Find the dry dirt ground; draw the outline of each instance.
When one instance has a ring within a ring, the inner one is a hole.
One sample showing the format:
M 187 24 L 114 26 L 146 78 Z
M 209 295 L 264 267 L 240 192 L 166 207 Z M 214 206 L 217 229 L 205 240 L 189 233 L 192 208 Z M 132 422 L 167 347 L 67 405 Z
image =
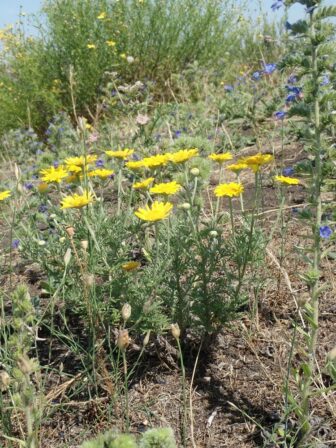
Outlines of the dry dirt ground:
M 288 228 L 286 240 L 286 255 L 283 268 L 278 265 L 280 238 L 276 231 L 265 256 L 264 285 L 258 295 L 258 310 L 253 317 L 249 312 L 203 344 L 196 368 L 194 367 L 200 341 L 188 334 L 182 342 L 185 348 L 187 387 L 191 392 L 193 425 L 188 418 L 188 447 L 207 448 L 221 448 L 228 447 L 251 448 L 262 447 L 268 431 L 278 423 L 283 412 L 283 394 L 294 322 L 298 317 L 296 302 L 307 295 L 306 289 L 298 274 L 306 269 L 293 248 L 306 243 L 302 236 L 306 230 L 290 207 L 286 213 Z M 138 433 L 155 426 L 171 426 L 179 440 L 181 430 L 181 380 L 176 353 L 172 348 L 174 341 L 169 338 L 157 338 L 152 336 L 146 352 L 131 382 L 129 393 L 131 432 Z M 69 382 L 59 377 L 47 384 L 47 392 L 50 401 L 41 430 L 41 447 L 74 448 L 91 435 L 110 428 L 122 428 L 120 400 L 113 401 L 113 386 L 99 389 L 99 394 L 91 399 L 79 396 L 71 397 L 69 392 L 85 379 L 73 369 L 74 379 Z M 323 264 L 323 280 L 328 286 L 321 299 L 319 341 L 317 356 L 320 373 L 317 377 L 317 386 L 329 385 L 324 369 L 326 355 L 336 344 L 336 310 L 335 293 L 336 263 L 326 258 Z M 319 446 L 336 447 L 336 396 L 332 393 L 318 395 L 312 402 L 314 436 L 320 440 Z M 274 188 L 266 183 L 264 197 L 264 213 L 261 218 L 267 234 L 272 228 L 276 217 L 277 200 Z M 288 205 L 300 208 L 305 201 L 304 186 L 289 188 Z M 29 280 L 34 294 L 39 291 L 39 279 L 31 279 L 28 270 L 21 268 L 16 274 L 16 283 Z M 74 368 L 70 353 L 59 353 L 58 359 L 64 363 L 64 370 Z M 287 158 L 289 165 L 300 156 L 297 150 L 289 148 Z M 301 356 L 300 351 L 294 351 L 293 362 L 298 363 Z M 131 348 L 129 355 L 129 366 L 137 355 Z M 6 277 L 2 277 L 2 288 L 7 286 Z M 252 185 L 252 178 L 242 179 Z M 251 285 L 251 304 L 253 301 L 253 285 Z M 295 390 L 295 385 L 291 382 L 289 386 Z M 195 445 L 191 440 L 192 429 Z M 296 424 L 290 419 L 289 425 Z

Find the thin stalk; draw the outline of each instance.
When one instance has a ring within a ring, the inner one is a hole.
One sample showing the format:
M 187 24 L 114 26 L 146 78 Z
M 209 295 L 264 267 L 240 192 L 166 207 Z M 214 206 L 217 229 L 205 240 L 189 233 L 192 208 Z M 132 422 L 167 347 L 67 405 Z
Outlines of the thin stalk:
M 322 215 L 321 186 L 321 179 L 322 175 L 321 164 L 320 104 L 317 91 L 315 92 L 314 111 L 315 149 L 315 163 L 313 175 L 313 184 L 315 205 L 316 209 L 315 220 L 313 227 L 314 238 L 313 247 L 313 271 L 317 275 L 311 286 L 310 293 L 312 311 L 310 317 L 312 321 L 309 331 L 308 344 L 307 350 L 308 354 L 308 374 L 303 377 L 303 389 L 301 397 L 301 404 L 302 416 L 301 418 L 302 436 L 303 441 L 309 433 L 311 428 L 309 419 L 310 409 L 310 400 L 315 369 L 315 359 L 318 335 L 319 313 L 319 276 L 318 274 L 320 266 L 321 251 L 319 230 L 321 225 Z M 314 19 L 314 13 L 310 13 L 310 25 L 312 45 L 312 66 L 313 84 L 317 90 L 319 83 L 318 78 L 318 58 L 315 40 L 316 33 Z
M 182 392 L 183 414 L 181 433 L 182 443 L 183 447 L 186 448 L 187 446 L 186 438 L 187 438 L 186 430 L 187 426 L 187 406 L 186 385 L 186 381 L 185 368 L 183 359 L 183 355 L 180 343 L 180 340 L 177 338 L 176 340 L 178 345 L 180 361 L 181 371 Z

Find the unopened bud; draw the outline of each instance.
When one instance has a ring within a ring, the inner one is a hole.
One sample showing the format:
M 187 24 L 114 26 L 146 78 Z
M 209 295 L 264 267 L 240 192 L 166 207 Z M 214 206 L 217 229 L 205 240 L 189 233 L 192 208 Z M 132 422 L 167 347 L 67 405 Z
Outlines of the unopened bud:
M 21 357 L 17 360 L 17 364 L 20 371 L 25 374 L 29 374 L 33 372 L 34 368 L 34 365 L 33 360 L 30 359 L 26 356 L 19 356 Z
M 190 209 L 191 207 L 190 203 L 186 203 L 188 202 L 181 204 L 180 208 L 181 207 L 183 210 L 187 210 L 186 211 Z
M 80 242 L 81 248 L 85 251 L 87 251 L 88 247 L 88 242 L 87 240 L 83 240 Z
M 195 177 L 199 176 L 200 172 L 200 170 L 199 169 L 195 167 L 196 168 L 192 168 L 190 171 L 191 175 L 193 175 Z
M 83 281 L 86 286 L 89 287 L 93 286 L 95 282 L 95 276 L 92 274 L 88 274 L 90 273 L 83 275 Z
M 214 238 L 216 238 L 218 236 L 218 232 L 215 230 L 213 230 L 209 232 L 209 235 Z
M 70 226 L 66 228 L 66 232 L 70 239 L 73 238 L 74 234 L 75 236 L 75 231 L 74 227 Z
M 65 266 L 68 266 L 69 263 L 71 258 L 71 250 L 72 249 L 68 248 L 64 256 L 64 260 Z
M 10 378 L 9 374 L 5 371 L 1 371 L 0 374 L 0 391 L 5 391 L 9 387 L 11 379 Z
M 175 324 L 171 324 L 171 332 L 173 336 L 175 339 L 179 339 L 181 334 L 181 332 L 178 324 L 177 323 Z
M 336 345 L 328 354 L 327 356 L 330 361 L 335 361 L 336 359 Z
M 143 347 L 146 347 L 148 345 L 150 337 L 150 331 L 148 331 L 145 336 L 143 340 Z
M 117 345 L 120 350 L 124 351 L 129 346 L 130 342 L 129 333 L 128 335 L 128 330 L 121 330 L 118 335 L 117 341 Z
M 125 322 L 130 318 L 132 309 L 131 310 L 131 306 L 127 303 L 125 304 L 124 304 L 121 311 L 121 315 L 123 319 Z

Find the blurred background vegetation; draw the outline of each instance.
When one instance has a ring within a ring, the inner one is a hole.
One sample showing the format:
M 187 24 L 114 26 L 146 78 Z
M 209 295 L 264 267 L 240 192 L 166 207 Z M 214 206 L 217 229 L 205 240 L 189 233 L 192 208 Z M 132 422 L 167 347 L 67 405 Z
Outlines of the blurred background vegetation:
M 247 65 L 252 72 L 254 67 L 259 68 L 262 61 L 274 61 L 281 52 L 276 23 L 269 23 L 262 15 L 255 19 L 258 25 L 242 15 L 241 4 L 227 0 L 92 0 L 45 0 L 40 15 L 34 17 L 35 36 L 27 35 L 24 25 L 26 18 L 22 17 L 15 27 L 9 27 L 0 31 L 1 48 L 0 57 L 0 135 L 10 129 L 21 127 L 32 127 L 39 133 L 44 132 L 51 118 L 59 111 L 68 112 L 73 118 L 77 114 L 91 118 L 107 93 L 114 95 L 114 83 L 151 83 L 153 99 L 160 102 L 169 100 L 176 93 L 174 87 L 174 76 L 187 72 L 192 67 L 205 71 L 208 80 L 219 83 L 221 79 L 230 82 L 234 73 L 245 72 Z

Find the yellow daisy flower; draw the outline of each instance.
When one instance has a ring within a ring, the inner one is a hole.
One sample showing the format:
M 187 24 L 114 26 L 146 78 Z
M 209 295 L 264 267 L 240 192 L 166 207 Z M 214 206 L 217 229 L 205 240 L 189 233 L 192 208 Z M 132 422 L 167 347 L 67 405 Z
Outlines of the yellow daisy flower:
M 87 173 L 89 177 L 94 177 L 96 176 L 102 179 L 105 179 L 109 177 L 113 174 L 114 174 L 114 170 L 105 169 L 101 168 L 103 169 L 96 169 Z
M 91 193 L 86 191 L 81 195 L 77 194 L 69 195 L 71 196 L 66 196 L 61 202 L 61 207 L 62 209 L 73 208 L 81 208 L 85 206 L 86 206 L 94 201 L 93 197 Z
M 157 194 L 170 195 L 175 194 L 181 189 L 181 185 L 176 182 L 177 181 L 173 181 L 171 182 L 161 183 L 153 186 L 150 190 L 149 190 L 151 194 Z
M 275 181 L 279 182 L 283 184 L 292 185 L 297 185 L 300 183 L 299 179 L 295 178 L 288 177 L 286 176 L 279 175 L 274 177 Z
M 224 197 L 222 196 L 231 197 L 235 197 L 240 195 L 244 190 L 244 188 L 242 184 L 234 182 L 230 183 L 226 183 L 220 184 L 215 188 L 214 192 L 217 197 Z
M 237 163 L 226 166 L 226 170 L 227 169 L 234 172 L 239 173 L 241 170 L 249 168 L 247 167 L 249 166 L 245 163 L 240 162 L 242 163 Z
M 116 42 L 112 40 L 107 40 L 106 43 L 109 47 L 114 47 L 116 46 Z
M 169 159 L 169 156 L 166 154 L 159 154 L 153 156 L 144 158 L 142 162 L 143 162 L 144 166 L 150 168 L 155 168 L 166 165 Z
M 5 190 L 5 191 L 0 192 L 0 201 L 2 201 L 6 199 L 11 196 L 11 192 L 9 190 Z
M 42 181 L 46 182 L 47 183 L 52 183 L 54 182 L 59 183 L 65 178 L 68 176 L 68 172 L 63 165 L 61 165 L 57 167 L 52 166 L 48 168 L 44 169 L 43 168 L 40 172 Z
M 87 48 L 90 49 L 96 49 L 96 45 L 94 44 L 89 43 L 88 45 L 87 43 Z
M 123 270 L 128 272 L 137 269 L 141 266 L 141 263 L 136 261 L 130 261 L 125 263 L 121 266 Z
M 154 177 L 150 177 L 146 179 L 145 179 L 142 181 L 134 183 L 133 188 L 136 189 L 145 189 L 154 181 Z
M 147 204 L 146 208 L 139 208 L 134 214 L 140 219 L 146 221 L 152 222 L 156 222 L 167 218 L 170 214 L 173 208 L 173 204 L 169 202 L 162 202 L 154 201 L 150 208 Z
M 134 153 L 134 149 L 130 149 L 126 148 L 122 150 L 113 151 L 109 150 L 104 152 L 110 157 L 114 157 L 115 158 L 124 160 L 125 159 L 132 155 Z
M 194 148 L 195 149 L 190 149 L 180 150 L 174 153 L 167 153 L 168 159 L 170 161 L 174 163 L 183 163 L 198 155 L 199 151 L 198 149 Z
M 69 167 L 82 167 L 89 164 L 94 163 L 97 159 L 97 155 L 91 155 L 75 157 L 70 157 L 66 159 L 65 160 L 65 164 Z M 79 172 L 81 170 L 72 169 L 72 171 L 77 172 L 75 171 Z M 69 171 L 71 170 L 68 167 Z
M 273 155 L 267 154 L 263 154 L 259 153 L 255 155 L 243 158 L 239 160 L 238 159 L 238 163 L 244 163 L 255 172 L 259 170 L 261 166 L 262 166 L 268 163 L 271 163 L 274 159 Z
M 229 152 L 225 152 L 227 153 L 223 153 L 217 154 L 213 153 L 208 156 L 208 158 L 220 164 L 224 163 L 225 161 L 232 160 L 233 157 L 231 153 Z
M 125 166 L 130 169 L 133 170 L 144 168 L 145 166 L 144 162 L 141 160 L 137 161 L 129 161 L 125 163 Z

